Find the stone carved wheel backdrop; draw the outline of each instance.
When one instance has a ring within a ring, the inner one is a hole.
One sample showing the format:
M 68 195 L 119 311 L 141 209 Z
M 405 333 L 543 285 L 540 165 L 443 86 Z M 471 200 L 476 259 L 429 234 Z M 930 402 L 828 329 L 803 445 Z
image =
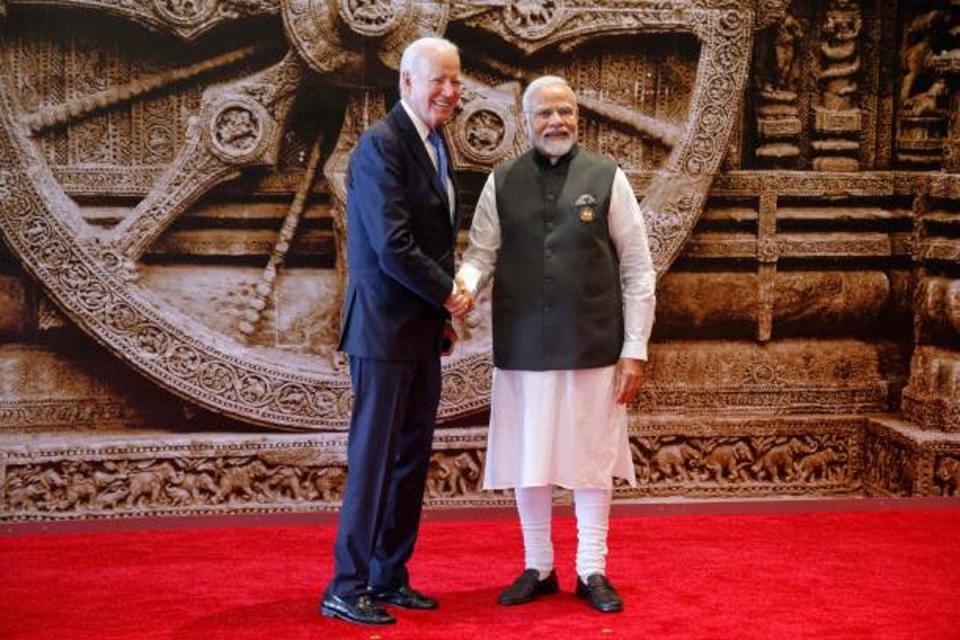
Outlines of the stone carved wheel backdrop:
M 539 51 L 588 47 L 599 37 L 627 43 L 625 56 L 647 57 L 657 50 L 641 42 L 660 33 L 688 34 L 690 43 L 673 62 L 690 71 L 692 85 L 687 101 L 666 117 L 657 117 L 585 89 L 583 78 L 572 78 L 581 95 L 584 136 L 596 135 L 598 121 L 614 124 L 608 151 L 638 158 L 647 180 L 643 206 L 658 271 L 663 273 L 677 256 L 699 215 L 737 117 L 747 74 L 753 30 L 775 19 L 783 3 L 715 0 L 606 2 L 506 1 L 493 3 L 320 0 L 205 0 L 187 3 L 162 0 L 115 4 L 105 0 L 11 1 L 6 20 L 11 24 L 40 4 L 55 4 L 49 12 L 103 12 L 161 33 L 148 36 L 168 47 L 196 47 L 210 54 L 174 66 L 135 60 L 109 63 L 105 78 L 86 68 L 67 94 L 37 99 L 22 67 L 5 70 L 0 101 L 0 227 L 6 244 L 68 318 L 151 381 L 203 407 L 261 425 L 285 429 L 324 430 L 345 428 L 349 413 L 349 379 L 335 353 L 336 321 L 344 284 L 344 175 L 348 154 L 361 130 L 385 111 L 403 46 L 421 35 L 448 34 L 462 46 L 468 76 L 462 112 L 448 131 L 456 168 L 480 173 L 522 148 L 517 106 L 519 86 L 532 72 L 476 50 L 470 43 L 492 34 L 505 43 L 504 49 L 536 58 Z M 177 243 L 172 229 L 190 229 L 190 216 L 199 208 L 210 208 L 241 185 L 257 179 L 265 192 L 278 182 L 294 193 L 279 231 L 252 240 L 267 245 L 265 265 L 204 265 L 201 255 L 188 283 L 179 276 L 184 266 L 151 259 Z M 147 151 L 155 150 L 159 172 L 137 172 L 134 166 L 110 187 L 118 194 L 143 196 L 136 202 L 100 218 L 84 204 L 82 189 L 70 189 L 68 171 L 54 172 L 64 161 L 63 147 L 86 143 L 85 154 L 116 126 L 135 127 Z M 474 336 L 446 367 L 441 418 L 454 418 L 486 407 L 489 393 L 489 335 L 483 326 L 465 327 Z M 301 264 L 285 269 L 295 241 L 304 242 L 313 200 L 328 195 L 332 269 Z M 149 115 L 160 96 L 183 84 L 200 82 L 205 89 L 196 101 L 175 97 L 183 128 Z M 70 49 L 54 28 L 42 30 L 48 40 L 44 55 L 97 59 L 96 43 Z M 28 48 L 31 40 L 0 23 L 0 32 L 12 45 Z M 229 49 L 205 44 L 226 29 L 237 29 Z M 305 120 L 312 135 L 293 145 L 290 132 Z M 306 98 L 318 95 L 321 113 L 297 113 Z M 286 329 L 303 338 L 294 344 L 277 338 Z M 283 165 L 298 169 L 282 175 Z

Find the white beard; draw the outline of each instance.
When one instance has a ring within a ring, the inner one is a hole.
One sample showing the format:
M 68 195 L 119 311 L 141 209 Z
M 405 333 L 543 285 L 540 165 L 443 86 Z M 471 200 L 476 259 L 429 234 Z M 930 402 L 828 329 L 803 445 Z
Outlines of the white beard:
M 571 136 L 565 139 L 554 138 L 542 139 L 541 144 L 537 147 L 541 153 L 549 157 L 556 158 L 562 157 L 568 153 L 575 142 L 575 137 Z

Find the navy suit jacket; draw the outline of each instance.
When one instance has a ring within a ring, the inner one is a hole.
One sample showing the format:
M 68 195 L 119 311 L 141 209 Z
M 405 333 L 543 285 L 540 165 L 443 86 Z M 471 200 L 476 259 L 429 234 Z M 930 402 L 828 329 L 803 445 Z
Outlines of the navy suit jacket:
M 451 222 L 446 191 L 414 125 L 401 104 L 397 104 L 385 117 L 362 134 L 350 160 L 347 179 L 347 243 L 349 282 L 344 301 L 340 349 L 353 356 L 390 360 L 410 360 L 440 355 L 443 324 L 450 317 L 442 305 L 453 288 L 454 245 L 460 217 Z

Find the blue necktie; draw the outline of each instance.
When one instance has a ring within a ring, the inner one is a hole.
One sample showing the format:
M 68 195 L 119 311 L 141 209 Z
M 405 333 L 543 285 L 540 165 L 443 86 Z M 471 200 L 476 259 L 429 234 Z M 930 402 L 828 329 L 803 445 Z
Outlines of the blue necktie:
M 448 162 L 441 134 L 435 129 L 430 131 L 427 137 L 435 150 L 437 161 L 437 170 L 441 179 L 441 183 L 446 191 L 448 171 Z

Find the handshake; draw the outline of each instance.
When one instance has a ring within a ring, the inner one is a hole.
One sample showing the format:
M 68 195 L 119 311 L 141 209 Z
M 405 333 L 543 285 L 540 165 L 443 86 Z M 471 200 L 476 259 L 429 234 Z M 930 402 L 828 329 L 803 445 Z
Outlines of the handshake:
M 444 303 L 444 306 L 453 317 L 460 319 L 464 318 L 475 306 L 475 300 L 474 296 L 469 290 L 461 278 L 458 275 L 454 280 L 454 289 Z

